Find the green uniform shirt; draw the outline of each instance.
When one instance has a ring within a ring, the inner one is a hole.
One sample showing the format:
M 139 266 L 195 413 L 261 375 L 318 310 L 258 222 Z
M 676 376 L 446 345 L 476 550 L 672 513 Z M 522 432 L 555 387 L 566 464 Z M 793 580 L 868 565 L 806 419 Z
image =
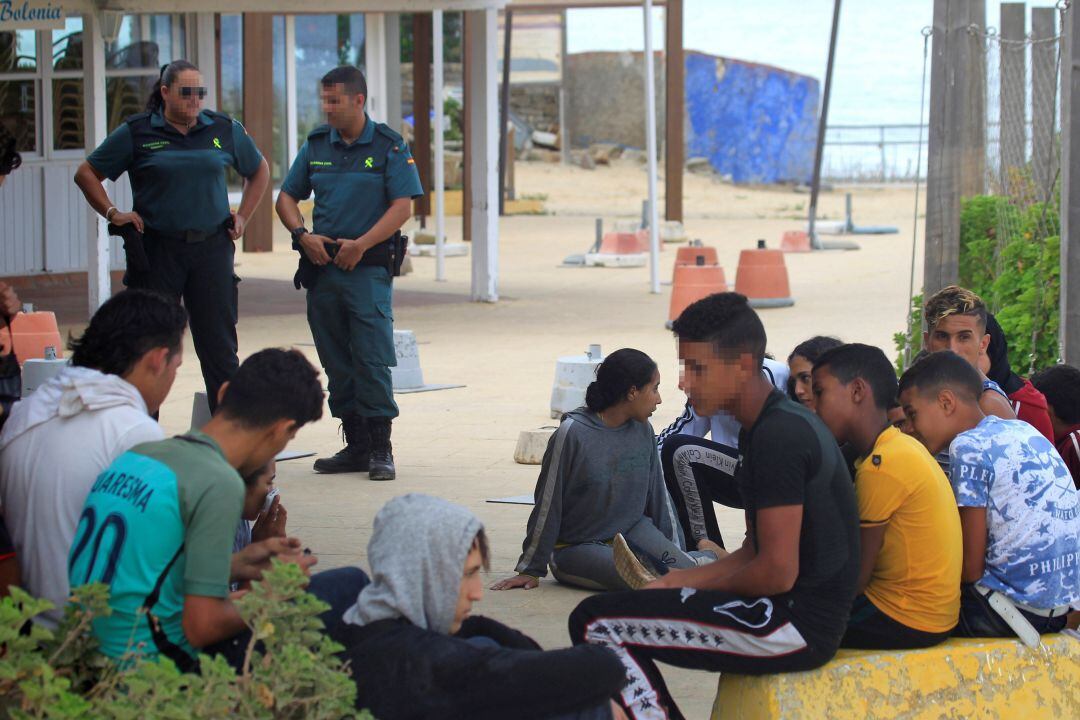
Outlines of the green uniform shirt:
M 424 195 L 415 163 L 407 145 L 398 134 L 384 124 L 372 121 L 365 113 L 365 125 L 361 134 L 352 144 L 346 144 L 336 129 L 324 124 L 312 131 L 301 148 L 280 189 L 297 200 L 307 199 L 314 190 L 315 197 L 312 232 L 334 239 L 356 239 L 369 230 L 385 214 L 393 200 L 406 197 L 415 198 Z
M 225 168 L 231 166 L 243 177 L 250 178 L 257 172 L 263 158 L 255 144 L 240 123 L 221 113 L 204 110 L 198 116 L 195 124 L 185 136 L 165 120 L 161 112 L 137 114 L 129 118 L 108 136 L 104 142 L 87 157 L 87 162 L 100 173 L 113 180 L 128 172 L 133 194 L 133 209 L 144 219 L 147 228 L 169 234 L 178 234 L 188 230 L 208 232 L 219 228 L 230 214 Z
M 239 474 L 225 459 L 218 445 L 206 435 L 193 430 L 189 435 L 140 445 L 122 455 L 98 477 L 88 496 L 76 531 L 69 559 L 69 577 L 72 588 L 95 581 L 109 585 L 112 616 L 94 620 L 92 628 L 104 654 L 118 660 L 133 650 L 155 660 L 160 653 L 172 655 L 168 647 L 159 647 L 153 637 L 147 616 L 139 610 L 160 581 L 160 596 L 151 610 L 169 642 L 193 657 L 196 653 L 183 634 L 182 621 L 185 594 L 224 598 L 228 595 L 233 539 L 243 506 L 245 490 Z

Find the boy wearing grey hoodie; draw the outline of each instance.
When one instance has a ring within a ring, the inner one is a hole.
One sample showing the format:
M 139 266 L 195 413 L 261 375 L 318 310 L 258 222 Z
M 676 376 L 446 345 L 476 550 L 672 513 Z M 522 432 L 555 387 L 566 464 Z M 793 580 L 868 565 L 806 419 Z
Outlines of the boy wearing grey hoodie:
M 430 496 L 411 494 L 392 499 L 377 513 L 368 553 L 372 582 L 360 592 L 356 605 L 347 611 L 335 635 L 351 665 L 357 688 L 356 709 L 368 709 L 381 720 L 421 720 L 429 718 L 502 718 L 580 720 L 621 720 L 625 716 L 610 702 L 625 682 L 623 666 L 607 648 L 586 646 L 545 652 L 529 637 L 490 619 L 470 615 L 472 605 L 484 595 L 480 572 L 488 563 L 487 542 L 482 523 L 467 509 Z

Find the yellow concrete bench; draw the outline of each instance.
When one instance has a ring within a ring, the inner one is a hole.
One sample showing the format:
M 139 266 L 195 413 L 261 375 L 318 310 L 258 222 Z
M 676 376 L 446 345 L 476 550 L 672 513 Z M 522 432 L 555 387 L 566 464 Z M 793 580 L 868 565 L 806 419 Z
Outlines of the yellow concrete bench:
M 912 720 L 950 718 L 1050 719 L 1080 719 L 1080 638 L 1064 634 L 1044 636 L 1041 648 L 1031 650 L 1016 640 L 953 639 L 932 649 L 905 651 L 840 651 L 830 663 L 814 671 L 768 676 L 722 675 L 712 714 L 714 720 L 828 719 L 833 720 L 876 718 Z

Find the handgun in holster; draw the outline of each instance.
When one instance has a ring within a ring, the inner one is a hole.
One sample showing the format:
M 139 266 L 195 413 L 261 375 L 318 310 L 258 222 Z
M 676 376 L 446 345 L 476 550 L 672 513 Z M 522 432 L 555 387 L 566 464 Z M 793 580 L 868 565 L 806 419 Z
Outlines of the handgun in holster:
M 107 230 L 109 235 L 119 237 L 123 240 L 127 271 L 130 277 L 144 276 L 150 272 L 150 263 L 146 253 L 143 235 L 133 224 L 119 226 L 109 222 Z

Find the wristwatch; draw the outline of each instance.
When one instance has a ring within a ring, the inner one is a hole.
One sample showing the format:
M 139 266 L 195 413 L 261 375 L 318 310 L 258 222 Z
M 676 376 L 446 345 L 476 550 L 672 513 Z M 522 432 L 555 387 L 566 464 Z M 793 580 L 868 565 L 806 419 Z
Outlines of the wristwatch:
M 299 242 L 302 236 L 309 233 L 308 229 L 302 225 L 291 230 L 290 233 L 292 240 L 293 249 L 298 250 L 300 249 Z

